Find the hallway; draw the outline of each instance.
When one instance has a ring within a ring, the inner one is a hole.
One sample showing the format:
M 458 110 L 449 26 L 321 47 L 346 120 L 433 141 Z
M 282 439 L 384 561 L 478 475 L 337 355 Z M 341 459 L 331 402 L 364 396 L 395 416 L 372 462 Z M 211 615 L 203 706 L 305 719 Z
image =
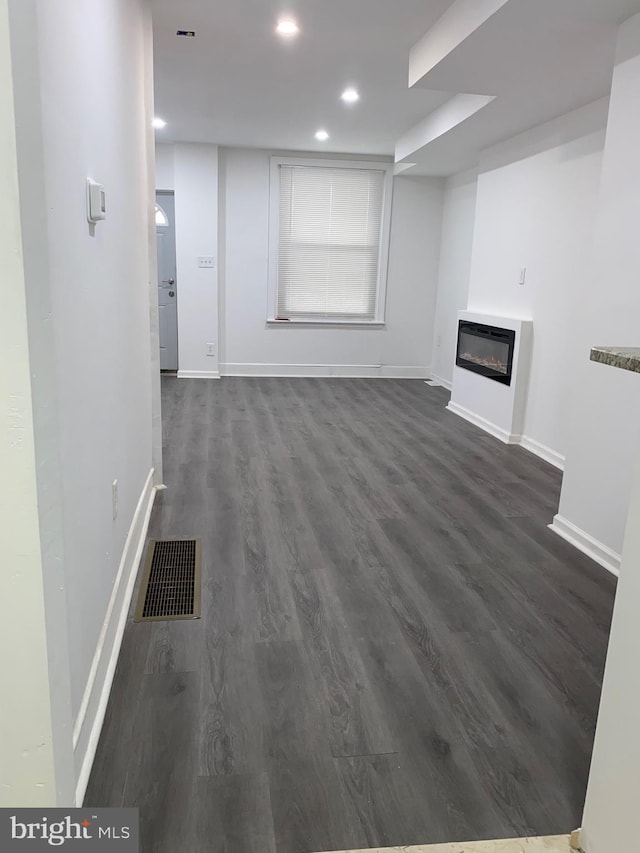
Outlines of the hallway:
M 447 392 L 419 381 L 227 378 L 217 382 L 163 379 L 166 490 L 157 494 L 149 537 L 200 537 L 203 545 L 203 618 L 198 621 L 127 625 L 113 689 L 85 803 L 94 806 L 140 806 L 142 850 L 241 853 L 299 853 L 570 832 L 581 820 L 615 586 L 614 578 L 546 529 L 558 505 L 561 474 L 520 448 L 506 446 L 446 411 Z

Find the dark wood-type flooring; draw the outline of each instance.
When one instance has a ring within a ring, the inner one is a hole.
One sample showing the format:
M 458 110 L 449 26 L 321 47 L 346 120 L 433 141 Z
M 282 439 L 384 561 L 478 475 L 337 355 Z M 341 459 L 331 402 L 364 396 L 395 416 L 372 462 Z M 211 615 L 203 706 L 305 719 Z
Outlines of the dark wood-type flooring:
M 580 824 L 615 587 L 612 577 L 546 529 L 557 508 L 561 475 L 525 450 L 506 446 L 446 411 L 447 392 L 419 381 L 229 378 L 218 381 L 163 379 L 166 491 L 158 494 L 149 536 L 203 538 L 203 617 L 200 621 L 128 625 L 85 804 L 140 807 L 144 852 L 292 853 L 570 832 Z

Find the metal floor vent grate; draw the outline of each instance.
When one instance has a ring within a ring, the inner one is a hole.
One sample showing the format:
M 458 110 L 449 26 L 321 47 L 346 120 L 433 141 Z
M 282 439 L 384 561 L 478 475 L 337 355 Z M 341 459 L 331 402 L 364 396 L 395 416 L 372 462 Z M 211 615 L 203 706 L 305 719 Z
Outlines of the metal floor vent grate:
M 148 547 L 141 587 L 136 610 L 135 622 L 200 618 L 201 598 L 201 541 L 196 539 L 150 540 Z

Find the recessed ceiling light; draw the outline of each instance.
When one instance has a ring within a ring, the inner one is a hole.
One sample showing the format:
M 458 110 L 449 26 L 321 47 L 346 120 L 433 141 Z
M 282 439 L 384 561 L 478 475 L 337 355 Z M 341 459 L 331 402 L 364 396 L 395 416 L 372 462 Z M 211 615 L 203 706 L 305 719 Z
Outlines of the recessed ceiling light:
M 286 38 L 290 38 L 296 36 L 299 32 L 299 26 L 292 18 L 284 18 L 279 21 L 276 28 L 276 32 L 280 35 Z
M 329 134 L 326 130 L 322 129 L 316 132 L 315 137 L 317 140 L 323 142 L 328 140 L 329 138 Z
M 353 87 L 348 88 L 342 93 L 341 98 L 344 102 L 351 104 L 357 102 L 360 98 L 358 91 Z
M 154 129 L 162 129 L 165 127 L 167 123 L 162 118 L 158 117 L 154 117 L 152 123 Z

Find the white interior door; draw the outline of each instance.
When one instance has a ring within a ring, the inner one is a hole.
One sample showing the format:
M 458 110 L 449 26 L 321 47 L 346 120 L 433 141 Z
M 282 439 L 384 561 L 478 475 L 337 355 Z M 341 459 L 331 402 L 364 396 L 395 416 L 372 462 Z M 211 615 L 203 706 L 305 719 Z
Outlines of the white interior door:
M 175 208 L 173 192 L 157 192 L 156 197 L 156 221 L 158 268 L 159 339 L 160 343 L 160 370 L 177 371 L 178 367 L 177 297 L 176 280 Z

